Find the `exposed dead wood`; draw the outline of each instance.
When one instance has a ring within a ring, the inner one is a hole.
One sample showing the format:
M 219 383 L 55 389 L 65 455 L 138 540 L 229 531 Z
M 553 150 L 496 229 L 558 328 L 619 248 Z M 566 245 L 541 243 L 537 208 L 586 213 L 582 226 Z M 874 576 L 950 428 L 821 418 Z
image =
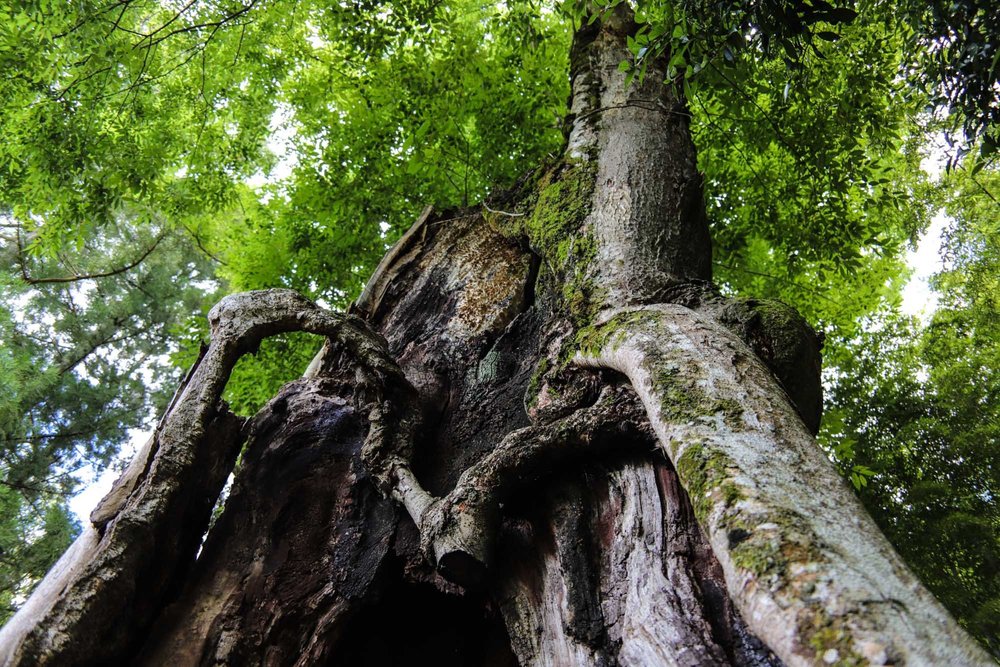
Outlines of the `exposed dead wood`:
M 618 66 L 635 26 L 626 3 L 579 30 L 574 43 L 572 121 L 565 160 L 542 178 L 558 186 L 572 179 L 573 202 L 534 191 L 531 215 L 425 212 L 379 266 L 350 316 L 330 313 L 286 289 L 230 296 L 210 313 L 213 341 L 150 442 L 76 543 L 0 637 L 1 664 L 298 665 L 636 665 L 989 664 L 986 657 L 916 582 L 839 479 L 809 434 L 819 415 L 818 337 L 788 308 L 722 299 L 709 283 L 711 256 L 695 156 L 679 91 L 662 84 L 664 62 L 652 62 L 646 79 L 630 87 Z M 304 377 L 285 387 L 246 427 L 218 399 L 235 361 L 267 335 L 303 330 L 328 338 Z M 196 559 L 212 506 L 246 435 L 249 439 L 232 491 Z

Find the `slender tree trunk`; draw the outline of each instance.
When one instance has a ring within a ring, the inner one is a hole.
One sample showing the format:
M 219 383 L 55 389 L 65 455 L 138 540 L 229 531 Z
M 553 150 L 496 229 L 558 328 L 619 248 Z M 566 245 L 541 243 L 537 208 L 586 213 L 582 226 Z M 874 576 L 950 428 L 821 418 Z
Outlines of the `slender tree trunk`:
M 572 124 L 564 157 L 485 209 L 426 213 L 384 259 L 350 316 L 334 315 L 281 290 L 232 296 L 212 311 L 213 341 L 147 447 L 99 509 L 84 534 L 0 636 L 0 662 L 7 664 L 293 665 L 336 664 L 572 665 L 991 664 L 907 570 L 812 440 L 820 411 L 819 342 L 803 320 L 782 304 L 722 298 L 712 287 L 710 245 L 685 104 L 655 65 L 633 86 L 618 69 L 633 22 L 622 9 L 577 33 L 573 49 Z M 304 377 L 288 385 L 245 425 L 218 398 L 235 360 L 269 334 L 296 328 L 328 337 L 327 343 Z M 244 454 L 225 507 L 201 546 L 212 504 L 242 445 Z

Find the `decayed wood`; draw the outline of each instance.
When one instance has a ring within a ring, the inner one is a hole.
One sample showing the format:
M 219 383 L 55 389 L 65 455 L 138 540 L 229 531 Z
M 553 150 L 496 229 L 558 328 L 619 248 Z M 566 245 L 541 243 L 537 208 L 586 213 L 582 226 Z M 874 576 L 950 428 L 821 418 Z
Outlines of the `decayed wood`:
M 287 385 L 252 421 L 248 444 L 224 511 L 213 528 L 183 593 L 158 620 L 136 664 L 183 666 L 205 664 L 256 665 L 325 664 L 348 619 L 373 597 L 372 585 L 389 552 L 399 514 L 392 503 L 379 494 L 359 459 L 366 431 L 365 417 L 352 406 L 350 385 L 328 379 L 305 379 Z
M 680 93 L 662 85 L 662 63 L 654 63 L 642 84 L 628 88 L 618 67 L 633 23 L 624 4 L 603 20 L 581 28 L 573 46 L 573 124 L 563 165 L 550 174 L 589 178 L 581 214 L 558 229 L 592 240 L 595 257 L 575 256 L 575 276 L 560 275 L 558 251 L 527 229 L 502 233 L 475 210 L 424 214 L 382 263 L 350 316 L 329 313 L 285 289 L 234 295 L 211 311 L 213 341 L 153 438 L 74 545 L 0 637 L 2 664 L 295 665 L 355 664 L 526 665 L 768 665 L 867 662 L 875 664 L 985 664 L 986 657 L 914 580 L 822 456 L 809 432 L 819 417 L 818 338 L 785 310 L 722 299 L 710 285 L 710 250 L 693 150 Z M 271 334 L 294 329 L 329 338 L 303 378 L 286 386 L 246 427 L 218 399 L 235 359 Z M 230 494 L 196 558 L 212 505 L 245 437 L 248 441 Z M 584 281 L 578 300 L 561 278 Z
M 426 206 L 415 223 L 410 227 L 385 255 L 366 284 L 360 296 L 355 300 L 353 307 L 359 312 L 370 316 L 378 310 L 386 291 L 400 270 L 405 266 L 407 261 L 415 258 L 420 252 L 420 236 L 425 230 L 425 225 L 433 212 L 433 206 Z
M 84 664 L 115 662 L 134 648 L 138 636 L 159 610 L 159 606 L 186 573 L 208 521 L 209 513 L 240 448 L 243 421 L 218 402 L 218 395 L 236 359 L 232 350 L 221 344 L 203 358 L 161 430 L 155 434 L 125 475 L 125 483 L 115 488 L 103 507 L 113 509 L 114 518 L 108 518 L 103 510 L 98 513 L 99 523 L 88 527 L 0 634 L 0 663 L 5 665 Z M 199 446 L 211 441 L 212 447 Z
M 687 500 L 663 460 L 621 463 L 620 452 L 650 451 L 655 446 L 632 408 L 618 404 L 618 422 L 635 424 L 624 429 L 601 417 L 588 432 L 581 422 L 561 448 L 547 451 L 545 441 L 518 440 L 528 433 L 555 435 L 562 420 L 601 414 L 599 392 L 581 391 L 569 418 L 556 409 L 532 427 L 521 404 L 534 364 L 532 357 L 553 347 L 540 325 L 548 302 L 525 302 L 523 285 L 509 281 L 506 293 L 520 312 L 491 299 L 473 326 L 448 324 L 451 318 L 471 318 L 468 310 L 440 307 L 441 301 L 455 303 L 480 277 L 441 271 L 455 263 L 475 263 L 482 254 L 523 253 L 473 218 L 430 234 L 421 264 L 404 271 L 385 323 L 390 354 L 402 358 L 402 372 L 424 391 L 425 432 L 416 439 L 416 478 L 435 481 L 420 471 L 420 453 L 444 434 L 469 433 L 469 420 L 496 444 L 481 450 L 471 465 L 452 455 L 434 461 L 434 468 L 453 489 L 474 486 L 489 490 L 502 526 L 496 537 L 496 557 L 487 574 L 484 614 L 491 598 L 500 602 L 510 644 L 523 664 L 777 664 L 728 603 L 725 581 L 740 602 L 730 571 L 720 568 L 694 524 Z M 424 561 L 413 525 L 376 494 L 374 481 L 359 461 L 369 410 L 356 412 L 352 395 L 356 379 L 350 365 L 330 355 L 310 377 L 288 387 L 255 420 L 243 470 L 181 598 L 158 618 L 140 659 L 147 664 L 218 662 L 224 664 L 320 664 L 357 651 L 357 638 L 386 631 L 373 621 L 381 607 L 411 595 L 392 591 L 436 587 L 425 603 L 451 609 L 433 600 L 463 592 L 440 578 Z M 699 322 L 696 328 L 733 350 L 735 336 Z M 710 529 L 713 547 L 725 554 L 731 535 Z M 769 379 L 765 394 L 782 406 L 785 394 Z M 632 334 L 625 328 L 608 333 L 618 346 Z M 688 309 L 676 306 L 650 310 L 694 317 Z M 510 414 L 508 421 L 474 422 L 487 414 Z M 604 461 L 597 469 L 578 467 L 595 454 Z M 725 425 L 725 415 L 714 414 L 704 424 Z M 781 424 L 799 421 L 787 406 Z M 631 372 L 597 357 L 589 362 Z M 444 317 L 434 322 L 415 303 Z M 668 428 L 690 429 L 696 426 L 674 420 Z M 430 335 L 436 328 L 455 332 L 449 337 Z M 453 397 L 444 405 L 433 399 L 443 392 Z M 667 337 L 659 331 L 654 337 L 672 350 Z M 522 262 L 523 279 L 530 275 L 529 262 Z M 524 340 L 537 352 L 525 355 Z M 758 363 L 753 378 L 766 375 Z
M 285 331 L 306 330 L 334 339 L 357 363 L 358 378 L 366 393 L 354 392 L 369 409 L 369 429 L 363 452 L 368 462 L 377 462 L 388 483 L 397 461 L 406 459 L 418 416 L 413 405 L 413 392 L 379 338 L 357 319 L 328 312 L 289 290 L 272 290 L 228 296 L 209 313 L 213 341 L 197 364 L 158 429 L 93 515 L 92 523 L 0 635 L 0 660 L 6 665 L 115 663 L 134 652 L 147 628 L 188 572 L 208 522 L 210 513 L 243 442 L 243 420 L 230 413 L 219 397 L 239 356 L 257 348 L 262 338 Z
M 555 470 L 612 451 L 619 456 L 627 455 L 638 438 L 634 435 L 644 430 L 645 420 L 628 410 L 632 396 L 619 387 L 609 387 L 602 391 L 595 404 L 573 411 L 570 415 L 547 424 L 532 425 L 509 433 L 490 454 L 464 472 L 449 494 L 432 502 L 416 522 L 420 532 L 424 552 L 447 578 L 468 585 L 480 585 L 491 562 L 500 523 L 500 507 L 519 493 L 527 492 Z

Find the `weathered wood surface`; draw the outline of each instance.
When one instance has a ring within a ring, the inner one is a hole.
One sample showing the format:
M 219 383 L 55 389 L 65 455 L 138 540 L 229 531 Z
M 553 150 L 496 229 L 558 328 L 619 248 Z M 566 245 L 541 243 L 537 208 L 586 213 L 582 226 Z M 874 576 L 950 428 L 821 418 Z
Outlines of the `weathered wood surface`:
M 21 613 L 0 634 L 0 664 L 297 665 L 763 665 L 857 662 L 876 664 L 990 664 L 986 656 L 915 582 L 840 482 L 811 439 L 820 412 L 819 340 L 786 306 L 724 299 L 711 287 L 708 233 L 683 101 L 654 74 L 630 90 L 617 68 L 633 25 L 623 4 L 610 18 L 579 30 L 573 52 L 572 124 L 565 157 L 507 199 L 507 211 L 427 211 L 382 263 L 351 315 L 330 314 L 283 290 L 231 297 L 213 316 L 214 341 L 155 440 L 95 515 L 95 520 Z M 329 337 L 320 356 L 247 424 L 228 413 L 219 396 L 234 360 L 271 333 L 301 329 Z M 231 492 L 199 551 L 213 503 L 245 440 Z M 767 549 L 764 560 L 745 558 L 748 545 Z M 867 582 L 876 590 L 869 609 L 861 595 Z M 814 480 L 830 488 L 811 495 Z

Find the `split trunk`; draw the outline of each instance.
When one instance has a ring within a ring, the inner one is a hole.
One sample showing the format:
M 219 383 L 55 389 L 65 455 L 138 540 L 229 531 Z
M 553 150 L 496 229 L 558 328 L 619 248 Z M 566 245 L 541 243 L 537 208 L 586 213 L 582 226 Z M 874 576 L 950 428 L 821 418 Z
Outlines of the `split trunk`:
M 819 340 L 803 320 L 783 304 L 722 297 L 711 285 L 711 249 L 685 103 L 656 65 L 631 86 L 618 68 L 633 21 L 623 9 L 579 31 L 574 42 L 570 125 L 564 157 L 481 209 L 425 213 L 385 258 L 349 316 L 333 315 L 286 291 L 231 296 L 212 312 L 213 340 L 149 442 L 78 540 L 0 636 L 0 662 L 6 665 L 168 664 L 173 665 L 568 665 L 991 664 L 907 569 L 812 440 L 820 415 Z M 251 421 L 233 416 L 219 397 L 234 362 L 267 335 L 300 328 L 329 338 L 304 378 L 291 382 Z M 242 458 L 223 510 L 206 535 L 212 507 L 241 450 Z

